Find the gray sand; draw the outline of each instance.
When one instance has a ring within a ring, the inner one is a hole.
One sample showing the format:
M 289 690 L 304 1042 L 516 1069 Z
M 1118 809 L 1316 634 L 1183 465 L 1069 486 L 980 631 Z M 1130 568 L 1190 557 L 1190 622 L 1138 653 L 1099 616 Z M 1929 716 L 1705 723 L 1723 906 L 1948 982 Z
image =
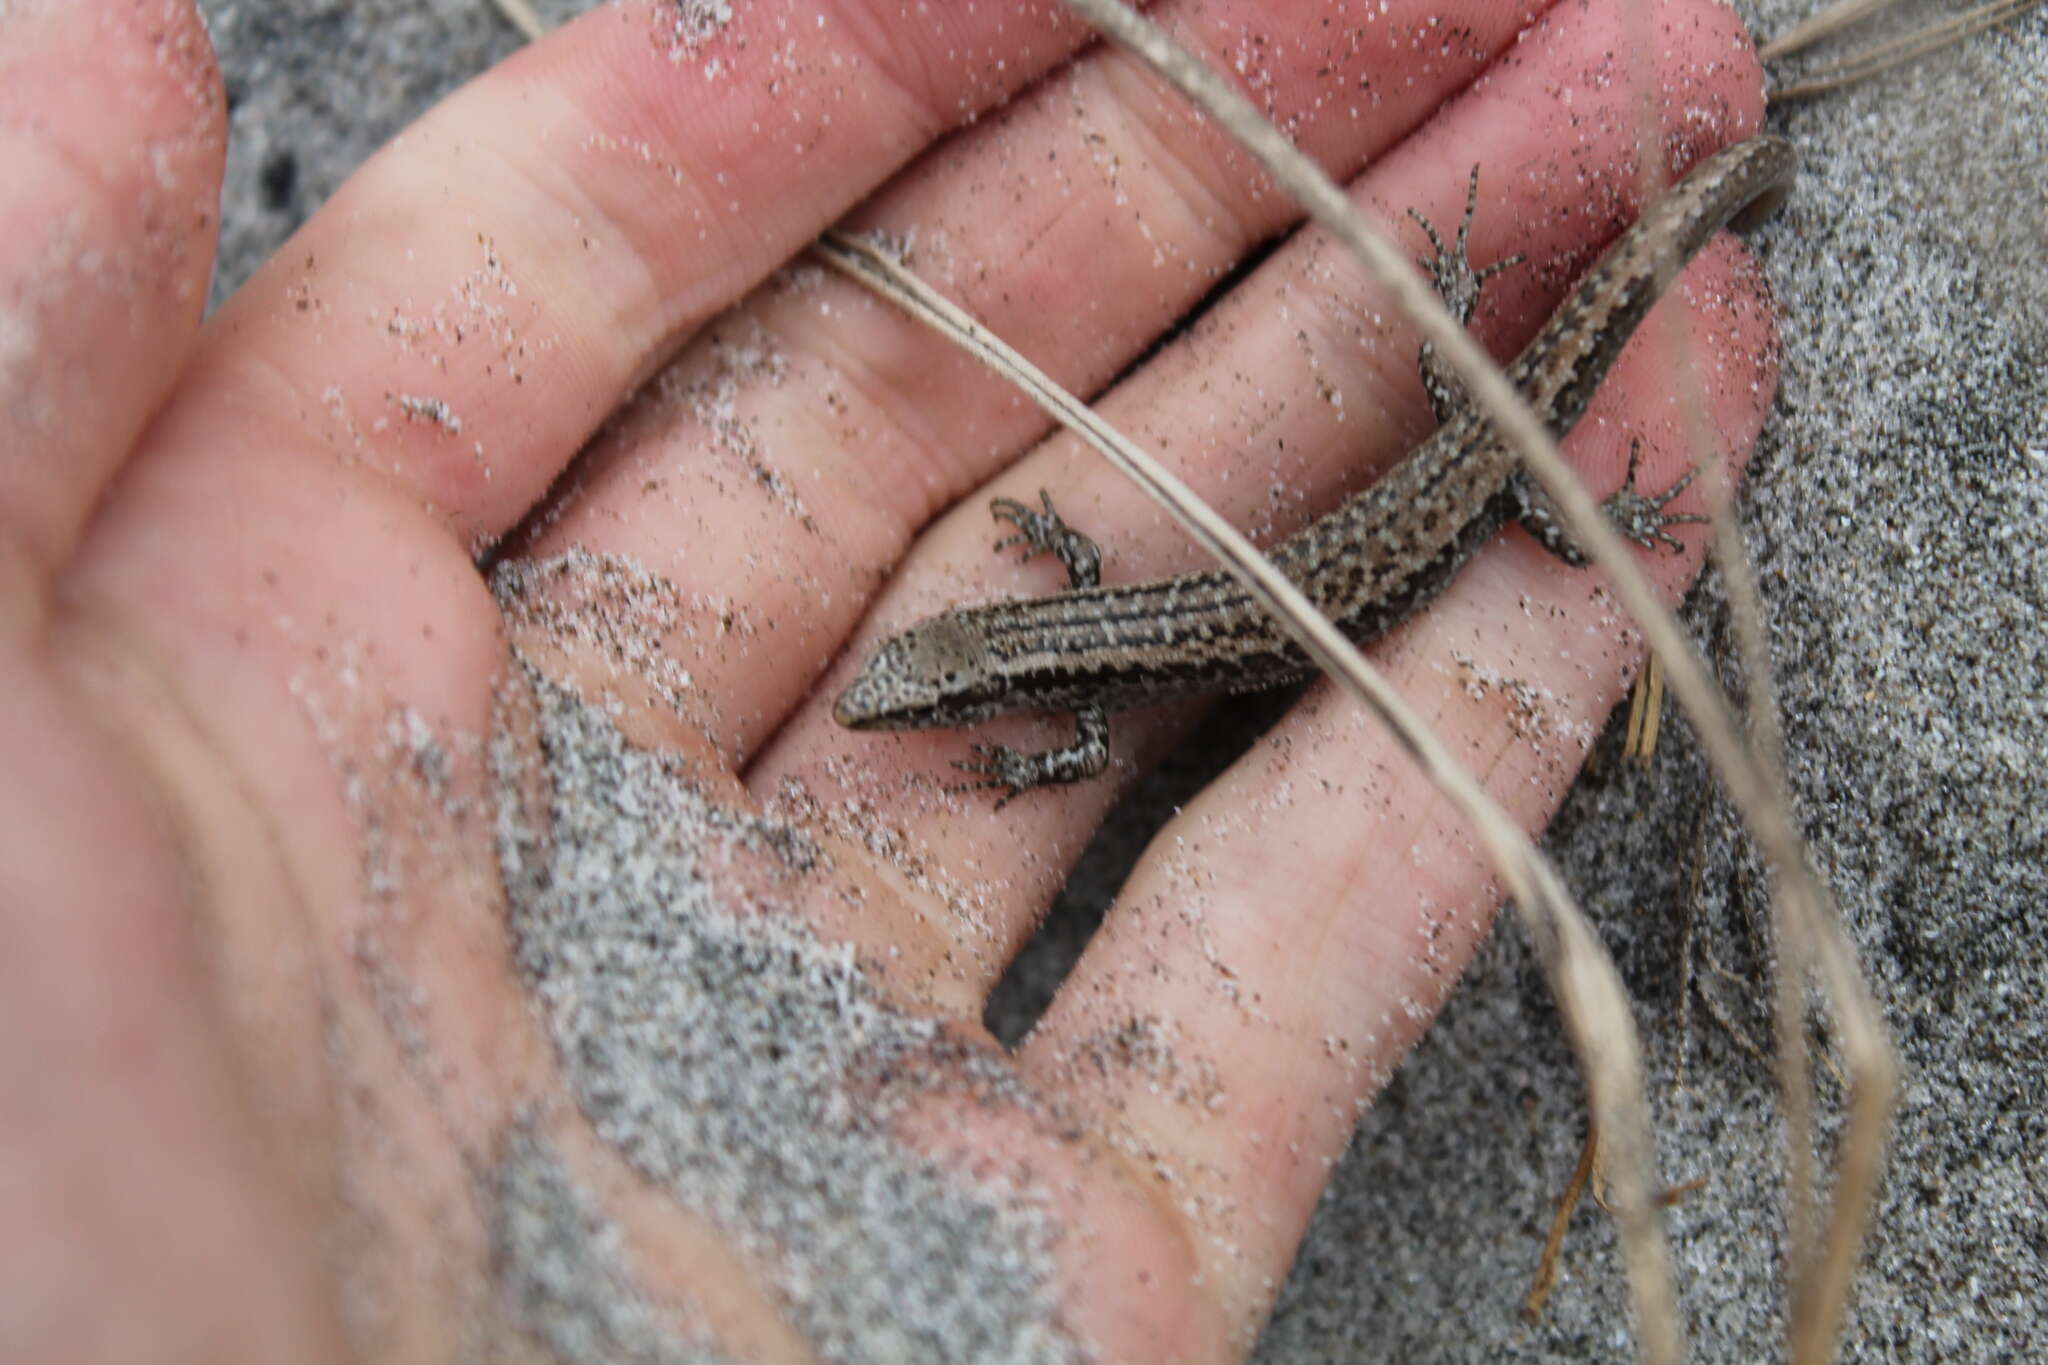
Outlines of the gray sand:
M 2048 897 L 2048 680 L 2043 677 L 2048 509 L 2048 322 L 2040 269 L 2048 243 L 2048 19 L 2037 13 L 2007 33 L 1773 119 L 1802 146 L 1806 170 L 1790 208 L 1759 240 L 1787 313 L 1785 388 L 1748 485 L 1746 526 L 1764 592 L 1795 807 L 1905 1061 L 1904 1100 L 1844 1355 L 1851 1358 L 1986 1360 L 2045 1356 L 2048 1043 L 2041 1000 L 2048 958 L 2034 919 Z M 1441 1021 L 1367 1119 L 1335 1179 L 1256 1356 L 1263 1361 L 1622 1358 L 1630 1335 L 1622 1280 L 1604 1218 L 1580 1213 L 1547 1319 L 1529 1328 L 1517 1316 L 1553 1198 L 1571 1167 L 1584 1122 L 1574 1070 L 1519 931 L 1509 927 L 1489 944 Z M 1773 1358 L 1785 1315 L 1779 1275 L 1781 1154 L 1772 1077 L 1744 1040 L 1764 1038 L 1761 882 L 1725 811 L 1709 801 L 1682 726 L 1670 727 L 1657 766 L 1641 774 L 1601 749 L 1549 840 L 1622 965 L 1647 1040 L 1664 1178 L 1709 1180 L 1669 1217 L 1696 1355 L 1715 1360 Z M 205 0 L 235 101 L 221 290 L 240 279 L 369 152 L 443 92 L 518 43 L 480 0 Z M 559 1203 L 531 1212 L 534 1257 L 582 1244 L 600 1308 L 538 1262 L 522 1273 L 583 1317 L 559 1330 L 624 1333 L 642 1317 L 593 1216 L 542 1164 L 501 1178 Z M 1157 811 L 1122 814 L 991 1017 L 1013 1036 L 1031 999 L 1043 997 Z M 612 1136 L 712 1208 L 751 1176 L 697 1172 L 670 1144 L 685 1116 L 604 1072 L 577 1075 L 580 1101 Z M 562 1002 L 569 971 L 531 936 L 521 943 L 561 1041 L 617 1005 Z M 556 698 L 548 713 L 600 761 L 666 780 L 606 738 L 602 717 Z M 765 949 L 727 923 L 730 961 L 777 950 L 812 973 L 832 955 L 812 944 Z M 574 968 L 647 991 L 646 962 L 603 962 L 593 946 Z M 1726 657 L 1726 614 L 1710 585 L 1692 611 L 1702 638 Z M 960 1191 L 932 1192 L 931 1206 L 967 1222 Z M 1760 25 L 1775 32 L 1795 7 L 1775 0 Z M 1835 1132 L 1840 1094 L 1826 1087 L 1825 1123 Z M 1679 985 L 1688 944 L 1699 988 Z M 571 1360 L 571 1337 L 539 1332 Z M 906 1260 L 927 1250 L 903 1227 Z
M 600 1138 L 769 1270 L 781 1306 L 822 1360 L 1064 1362 L 1074 1347 L 1052 1324 L 1048 1231 L 1030 1206 L 973 1188 L 905 1152 L 889 1126 L 937 1077 L 962 1075 L 1014 1096 L 1005 1068 L 962 1056 L 937 1025 L 882 1004 L 850 950 L 822 944 L 774 906 L 795 880 L 819 871 L 824 856 L 801 830 L 725 807 L 701 794 L 680 762 L 628 745 L 605 711 L 526 670 L 492 750 L 500 780 L 498 841 L 518 961 L 538 999 L 578 1106 Z M 561 1230 L 581 1231 L 591 1220 L 559 1168 L 515 1141 L 507 1161 L 539 1173 L 501 1176 L 500 1197 L 544 1197 L 548 1208 L 498 1217 L 499 1231 L 532 1238 L 497 1243 L 515 1293 L 562 1257 Z M 637 1322 L 637 1294 L 595 1233 L 586 1237 L 593 1288 L 575 1318 Z M 525 800 L 536 744 L 543 759 L 538 795 Z M 570 1339 L 552 1315 L 540 1323 L 552 1345 Z M 611 1349 L 563 1355 L 591 1362 L 618 1358 Z
M 512 1133 L 483 1193 L 491 1209 L 495 1277 L 512 1322 L 562 1361 L 610 1361 L 625 1365 L 717 1365 L 726 1358 L 699 1340 L 682 1314 L 663 1311 L 643 1293 L 634 1279 L 617 1228 L 576 1184 L 559 1155 L 536 1133 L 522 1128 Z

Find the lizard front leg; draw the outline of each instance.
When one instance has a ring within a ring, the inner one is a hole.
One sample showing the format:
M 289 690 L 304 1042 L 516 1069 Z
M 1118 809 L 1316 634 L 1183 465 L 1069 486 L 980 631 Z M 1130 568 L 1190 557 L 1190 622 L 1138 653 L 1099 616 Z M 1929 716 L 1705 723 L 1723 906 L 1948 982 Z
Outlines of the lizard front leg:
M 981 779 L 962 786 L 966 791 L 988 788 L 1004 790 L 996 809 L 1025 792 L 1043 786 L 1064 785 L 1096 777 L 1106 768 L 1109 756 L 1109 725 L 1106 707 L 1093 704 L 1076 709 L 1077 737 L 1071 745 L 1029 753 L 1009 746 L 980 743 L 973 746 L 976 759 L 955 761 L 954 766 Z M 1098 544 L 1066 523 L 1055 510 L 1047 490 L 1040 489 L 1041 511 L 1013 498 L 992 499 L 991 514 L 1016 526 L 1016 533 L 997 542 L 995 550 L 1021 547 L 1027 560 L 1041 553 L 1052 553 L 1066 569 L 1073 589 L 1099 586 L 1101 555 Z
M 1469 178 L 1466 202 L 1453 243 L 1446 243 L 1429 219 L 1411 207 L 1407 213 L 1423 229 L 1433 253 L 1416 261 L 1428 273 L 1434 290 L 1461 328 L 1470 322 L 1484 284 L 1493 277 L 1525 261 L 1520 253 L 1498 260 L 1482 270 L 1473 268 L 1468 252 L 1470 231 L 1476 210 L 1479 168 L 1475 163 Z M 1463 384 L 1437 354 L 1434 345 L 1426 341 L 1420 346 L 1418 363 L 1425 392 L 1437 422 L 1445 422 L 1464 400 Z

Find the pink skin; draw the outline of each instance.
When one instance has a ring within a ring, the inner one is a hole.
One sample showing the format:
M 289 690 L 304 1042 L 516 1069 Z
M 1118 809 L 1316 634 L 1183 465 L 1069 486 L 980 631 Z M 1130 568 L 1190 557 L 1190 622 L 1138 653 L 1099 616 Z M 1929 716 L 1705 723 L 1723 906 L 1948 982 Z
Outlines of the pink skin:
M 15 0 L 0 31 L 0 627 L 0 1357 L 12 1360 L 445 1358 L 459 1345 L 486 1255 L 468 1172 L 532 1106 L 633 1244 L 640 1271 L 742 1356 L 802 1358 L 765 1288 L 709 1227 L 645 1186 L 576 1121 L 509 958 L 488 827 L 431 823 L 383 744 L 381 704 L 395 698 L 446 735 L 487 735 L 508 643 L 471 551 L 514 528 L 634 386 L 673 363 L 678 385 L 717 377 L 742 346 L 775 356 L 721 393 L 752 448 L 672 398 L 642 396 L 579 468 L 580 494 L 514 554 L 628 554 L 742 628 L 667 641 L 698 687 L 691 716 L 630 704 L 629 732 L 707 761 L 706 779 L 740 803 L 796 780 L 829 802 L 851 787 L 974 903 L 975 925 L 854 847 L 789 912 L 891 964 L 884 988 L 973 1032 L 983 998 L 1116 790 L 1113 781 L 990 807 L 933 790 L 968 735 L 851 736 L 829 723 L 830 699 L 867 643 L 945 601 L 1054 586 L 1056 570 L 995 559 L 986 498 L 1052 488 L 1065 514 L 1103 540 L 1112 582 L 1193 564 L 1181 537 L 1002 388 L 837 279 L 758 284 L 835 220 L 919 232 L 925 272 L 1074 388 L 1099 388 L 1292 212 L 1211 129 L 1043 8 L 748 3 L 705 50 L 673 60 L 652 4 L 603 9 L 466 87 L 365 168 L 219 315 L 200 328 L 224 136 L 218 75 L 184 0 Z M 924 1110 L 904 1138 L 970 1168 L 1030 1172 L 1077 1234 L 1062 1243 L 1065 1320 L 1112 1358 L 1234 1359 L 1255 1332 L 1351 1121 L 1441 1001 L 1487 924 L 1496 892 L 1459 831 L 1374 730 L 1321 691 L 1168 828 L 1018 1062 L 1025 1077 L 1090 1132 L 1074 1140 L 1003 1112 Z M 1408 205 L 1454 227 L 1469 166 L 1483 167 L 1473 257 L 1531 256 L 1488 288 L 1476 329 L 1500 353 L 1518 344 L 1639 193 L 1628 158 L 1647 107 L 1683 165 L 1755 129 L 1762 97 L 1747 43 L 1718 4 L 1562 4 L 1513 46 L 1524 17 L 1475 3 L 1459 28 L 1418 0 L 1338 43 L 1313 3 L 1159 5 L 1182 36 L 1227 58 L 1308 148 L 1398 231 Z M 1290 245 L 1105 401 L 1240 523 L 1289 528 L 1400 455 L 1424 425 L 1412 344 L 1329 251 Z M 1637 656 L 1594 576 L 1563 568 L 1514 532 L 1482 555 L 1434 610 L 1375 650 L 1380 662 L 1532 830 L 1548 817 Z M 1647 436 L 1653 489 L 1683 460 L 1668 378 L 1682 339 L 1731 459 L 1747 453 L 1775 380 L 1764 287 L 1727 242 L 1702 257 L 1567 447 L 1598 490 L 1618 482 L 1631 430 Z M 1164 1098 L 1153 1074 L 1094 1062 L 1132 1020 L 1161 1029 L 1208 1099 Z M 380 1012 L 364 944 L 416 991 L 437 1084 L 425 1086 Z M 1160 753 L 1189 720 L 1188 708 L 1123 718 L 1119 774 Z M 405 878 L 395 901 L 365 893 L 366 800 Z M 1642 558 L 1669 598 L 1697 571 L 1698 550 Z M 341 1264 L 379 1316 L 344 1329 Z M 610 666 L 570 651 L 541 657 L 597 688 Z M 1533 720 L 1483 679 L 1508 678 L 1541 698 Z M 973 736 L 1030 743 L 1043 723 L 1018 719 Z M 461 751 L 451 782 L 483 793 L 481 760 Z M 444 402 L 457 423 L 426 421 L 411 396 Z

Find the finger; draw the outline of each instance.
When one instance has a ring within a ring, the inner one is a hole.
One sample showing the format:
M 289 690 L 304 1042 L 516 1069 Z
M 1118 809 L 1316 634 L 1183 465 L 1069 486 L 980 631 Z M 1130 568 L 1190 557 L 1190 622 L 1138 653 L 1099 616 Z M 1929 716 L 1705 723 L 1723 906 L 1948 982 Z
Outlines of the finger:
M 396 486 L 441 517 L 464 542 L 495 537 L 523 516 L 587 436 L 681 337 L 769 272 L 943 130 L 1002 100 L 1082 37 L 1056 6 L 935 6 L 879 20 L 867 4 L 749 3 L 698 33 L 669 5 L 642 0 L 595 11 L 470 83 L 364 166 L 230 303 L 206 333 L 200 370 L 222 402 L 251 403 L 294 443 Z
M 1049 7 L 945 6 L 870 25 L 863 5 L 749 4 L 702 38 L 677 34 L 675 5 L 630 2 L 599 11 L 459 92 L 361 172 L 204 330 L 182 383 L 99 511 L 63 585 L 83 655 L 118 658 L 116 695 L 176 691 L 260 809 L 302 824 L 292 845 L 311 900 L 348 907 L 363 874 L 362 829 L 336 754 L 355 743 L 388 749 L 378 708 L 397 708 L 445 736 L 486 733 L 505 656 L 497 611 L 475 572 L 474 546 L 524 513 L 585 437 L 671 340 L 764 273 L 947 125 L 1000 98 L 1081 36 Z M 160 742 L 137 722 L 137 743 Z
M 1119 1139 L 1141 1169 L 1172 1173 L 1170 1192 L 1190 1220 L 1206 1278 L 1238 1321 L 1255 1321 L 1265 1309 L 1355 1119 L 1435 1012 L 1486 930 L 1500 894 L 1465 828 L 1383 731 L 1325 685 L 1162 833 L 1022 1053 L 1027 1074 L 1066 1093 Z M 1504 807 L 1533 832 L 1548 819 L 1620 693 L 1638 654 L 1596 576 L 1567 568 L 1517 534 L 1483 552 L 1432 610 L 1373 650 L 1375 661 Z M 1763 420 L 1777 378 L 1767 290 L 1723 238 L 1696 265 L 1661 312 L 1684 312 L 1687 356 L 1701 366 L 1714 428 L 1739 456 Z M 1677 357 L 1651 321 L 1569 445 L 1594 448 L 1608 485 L 1619 482 L 1632 430 L 1643 428 L 1665 456 L 1651 484 L 1683 465 L 1684 423 L 1667 377 Z M 1641 554 L 1638 559 L 1670 603 L 1700 560 L 1697 546 L 1686 555 Z M 1119 1062 L 1109 1039 L 1144 1037 L 1149 1067 Z
M 690 718 L 741 763 L 804 695 L 858 618 L 881 575 L 934 513 L 974 487 L 1045 431 L 1045 418 L 1007 386 L 892 309 L 815 270 L 748 300 L 697 341 L 576 469 L 576 499 L 525 551 L 538 558 L 572 546 L 628 557 L 683 589 L 676 620 L 661 629 L 660 653 L 688 673 Z M 1222 133 L 1114 51 L 1095 51 L 993 119 L 949 142 L 860 211 L 857 222 L 915 241 L 918 268 L 1070 387 L 1090 392 L 1127 366 L 1249 249 L 1298 214 Z M 1251 87 L 1305 149 L 1344 176 L 1397 140 L 1511 42 L 1524 16 L 1501 6 L 1473 7 L 1455 44 L 1416 70 L 1415 50 L 1439 46 L 1440 5 L 1404 0 L 1363 29 L 1332 25 L 1323 4 L 1245 6 L 1209 1 L 1160 5 L 1160 19 Z M 977 554 L 968 583 L 986 577 L 987 555 Z
M 1168 349 L 1104 400 L 1105 414 L 1159 452 L 1232 520 L 1271 539 L 1333 503 L 1368 472 L 1398 459 L 1427 421 L 1412 339 L 1388 327 L 1352 267 L 1311 237 L 1292 243 L 1222 302 L 1192 335 Z M 1525 249 L 1537 263 L 1500 276 L 1482 305 L 1479 332 L 1501 353 L 1520 343 L 1601 241 L 1632 216 L 1635 103 L 1600 61 L 1617 47 L 1625 8 L 1557 10 L 1519 43 L 1513 60 L 1370 171 L 1353 191 L 1387 224 L 1405 224 L 1404 206 L 1417 205 L 1448 232 L 1462 207 L 1468 167 L 1483 167 L 1471 250 L 1479 265 Z M 962 734 L 853 735 L 834 727 L 824 709 L 875 636 L 961 597 L 1043 592 L 1059 586 L 1053 565 L 992 569 L 985 511 L 965 504 L 925 535 L 847 656 L 749 777 L 760 791 L 795 775 L 819 791 L 849 790 L 950 865 L 986 868 L 991 889 L 981 904 L 996 971 L 1116 793 L 1111 781 L 1028 795 L 996 811 L 990 799 L 948 800 L 931 792 L 931 779 L 978 739 L 1037 749 L 1071 736 L 1069 719 L 1013 719 Z M 1051 488 L 1067 517 L 1104 539 L 1107 579 L 1141 578 L 1199 563 L 1199 553 L 1141 497 L 1066 440 L 1053 440 L 989 488 L 1020 499 Z M 1740 137 L 1759 113 L 1756 86 L 1722 62 L 1708 88 L 1670 106 L 1671 136 Z M 1186 725 L 1188 710 L 1118 715 L 1111 730 L 1126 771 Z M 1716 53 L 1737 37 L 1736 22 L 1722 11 L 1672 4 L 1653 17 Z M 1674 71 L 1691 71 L 1692 51 L 1683 42 L 1664 49 Z M 1734 106 L 1723 123 L 1695 118 L 1697 108 Z M 993 576 L 993 590 L 962 587 Z
M 41 0 L 0 10 L 0 165 L 7 167 L 0 213 L 0 430 L 0 562 L 5 564 L 2 613 L 15 620 L 39 618 L 50 574 L 69 552 L 84 518 L 183 363 L 207 293 L 225 138 L 221 84 L 200 19 L 187 0 Z

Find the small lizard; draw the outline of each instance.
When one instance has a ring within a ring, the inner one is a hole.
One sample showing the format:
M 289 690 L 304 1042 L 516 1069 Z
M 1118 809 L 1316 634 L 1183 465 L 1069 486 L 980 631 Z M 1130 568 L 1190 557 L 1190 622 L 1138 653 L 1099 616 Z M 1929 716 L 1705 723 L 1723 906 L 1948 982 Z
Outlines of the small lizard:
M 924 620 L 883 643 L 835 702 L 834 719 L 848 728 L 895 730 L 962 726 L 1014 710 L 1073 711 L 1079 727 L 1074 744 L 1033 754 L 982 743 L 974 760 L 955 764 L 1007 795 L 1098 776 L 1108 760 L 1108 711 L 1216 692 L 1258 690 L 1299 680 L 1315 670 L 1304 653 L 1231 575 L 1218 569 L 1128 586 L 1099 587 L 1099 552 L 1091 540 L 1063 524 L 1041 491 L 1042 511 L 1010 499 L 994 499 L 992 512 L 1018 529 L 996 547 L 1055 553 L 1068 570 L 1073 589 L 1055 595 L 960 608 Z M 1421 368 L 1442 425 L 1388 475 L 1276 547 L 1272 559 L 1355 642 L 1376 639 L 1430 601 L 1496 530 L 1516 519 L 1569 563 L 1584 561 L 1521 464 L 1425 349 Z M 1615 242 L 1509 366 L 1507 376 L 1557 439 L 1570 431 L 1645 314 L 1688 261 L 1724 225 L 1746 226 L 1768 216 L 1788 190 L 1796 162 L 1789 142 L 1766 134 L 1705 159 Z M 1468 318 L 1482 281 L 1512 260 L 1475 273 L 1464 256 L 1473 200 L 1452 249 L 1424 222 L 1436 254 L 1426 265 L 1462 323 Z M 1661 511 L 1692 476 L 1653 498 L 1635 492 L 1633 452 L 1628 483 L 1604 504 L 1624 533 L 1641 544 L 1678 543 L 1663 527 L 1687 519 Z

